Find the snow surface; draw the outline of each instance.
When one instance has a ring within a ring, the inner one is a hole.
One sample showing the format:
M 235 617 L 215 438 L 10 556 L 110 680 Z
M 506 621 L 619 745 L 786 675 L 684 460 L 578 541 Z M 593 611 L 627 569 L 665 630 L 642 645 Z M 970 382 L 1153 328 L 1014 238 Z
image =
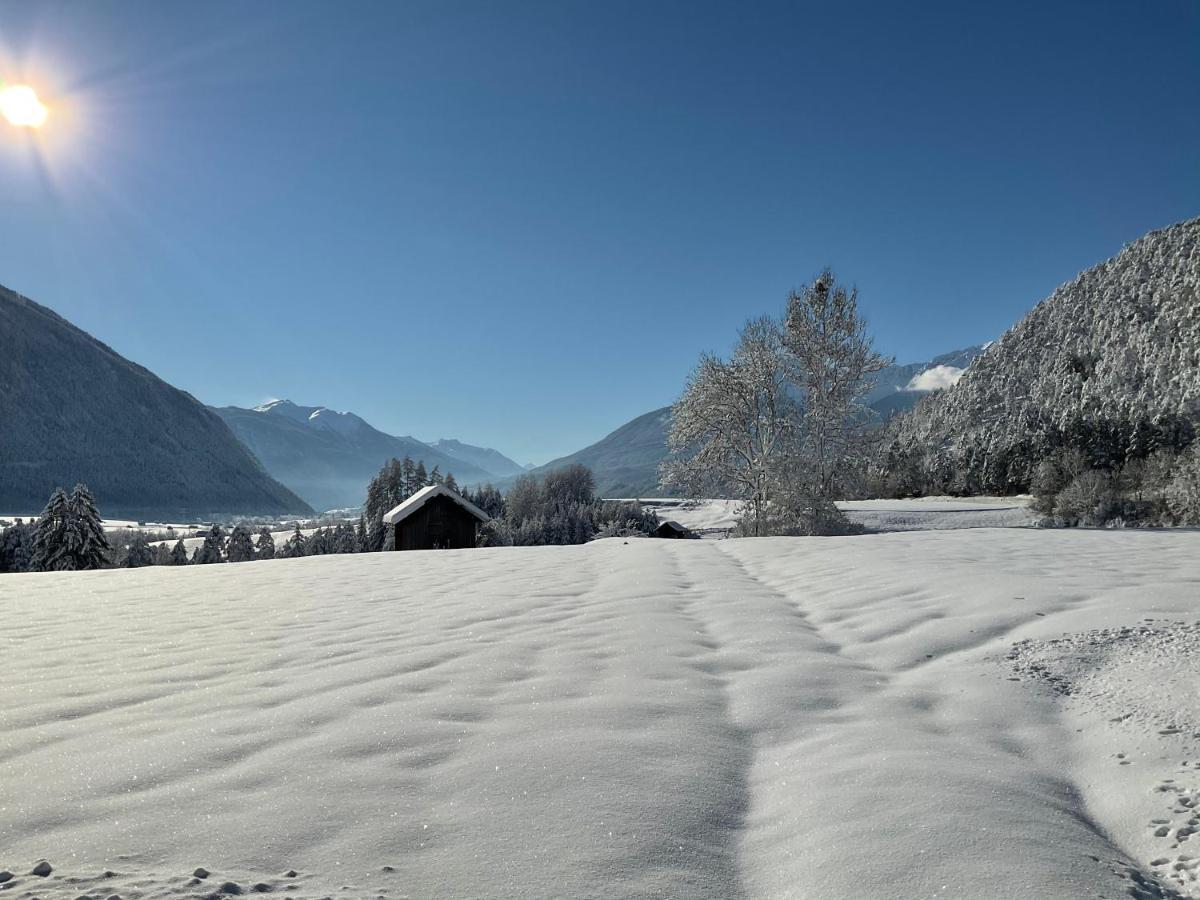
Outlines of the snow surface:
M 709 541 L 609 540 L 574 546 L 329 556 L 233 565 L 1 577 L 0 867 L 16 874 L 0 897 L 205 897 L 226 882 L 298 897 L 1048 898 L 1196 896 L 1186 826 L 1200 786 L 1200 699 L 1196 692 L 1200 532 L 977 529 L 816 538 Z M 54 867 L 47 879 L 28 874 L 42 857 Z M 213 874 L 190 885 L 197 866 Z
M 873 531 L 936 530 L 987 527 L 1026 527 L 1034 525 L 1039 518 L 1028 506 L 1030 497 L 979 497 L 967 498 L 945 497 L 902 499 L 883 499 L 839 502 L 838 506 L 853 520 Z M 736 526 L 741 501 L 714 499 L 687 501 L 664 499 L 642 501 L 662 518 L 672 519 L 696 532 L 727 532 Z
M 948 365 L 936 365 L 917 374 L 910 381 L 904 389 L 910 391 L 933 391 L 942 390 L 954 386 L 960 379 L 967 369 Z

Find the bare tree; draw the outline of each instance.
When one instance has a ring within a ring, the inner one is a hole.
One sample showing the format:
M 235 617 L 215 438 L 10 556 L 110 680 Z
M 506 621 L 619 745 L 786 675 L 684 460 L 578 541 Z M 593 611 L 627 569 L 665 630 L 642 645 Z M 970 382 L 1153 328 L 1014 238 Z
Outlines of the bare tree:
M 668 441 L 672 454 L 659 470 L 664 486 L 681 488 L 693 497 L 711 490 L 733 494 L 747 502 L 747 531 L 757 536 L 766 533 L 770 489 L 789 444 L 793 441 L 798 409 L 787 387 L 788 370 L 779 324 L 767 316 L 747 323 L 728 362 L 706 353 L 689 378 L 684 393 L 672 408 L 672 421 Z

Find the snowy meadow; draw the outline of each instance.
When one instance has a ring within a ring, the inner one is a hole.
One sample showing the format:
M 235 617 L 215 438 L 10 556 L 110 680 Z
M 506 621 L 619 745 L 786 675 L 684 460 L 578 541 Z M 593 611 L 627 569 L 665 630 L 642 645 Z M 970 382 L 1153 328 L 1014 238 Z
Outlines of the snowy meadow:
M 1200 825 L 1200 696 L 1195 666 L 1200 533 L 976 528 L 838 537 L 711 541 L 603 540 L 579 546 L 328 556 L 243 565 L 15 575 L 0 581 L 5 676 L 0 682 L 0 869 L 9 872 L 0 896 L 155 898 L 263 891 L 298 897 L 1198 897 L 1193 831 Z M 50 875 L 29 874 L 44 859 Z

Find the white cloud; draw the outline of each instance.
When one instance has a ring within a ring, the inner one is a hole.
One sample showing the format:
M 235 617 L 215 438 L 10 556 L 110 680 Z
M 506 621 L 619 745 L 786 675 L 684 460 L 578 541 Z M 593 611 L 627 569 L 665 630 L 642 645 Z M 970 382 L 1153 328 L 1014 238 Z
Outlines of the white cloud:
M 914 391 L 935 391 L 950 387 L 957 383 L 966 369 L 945 365 L 936 365 L 914 376 L 904 389 Z

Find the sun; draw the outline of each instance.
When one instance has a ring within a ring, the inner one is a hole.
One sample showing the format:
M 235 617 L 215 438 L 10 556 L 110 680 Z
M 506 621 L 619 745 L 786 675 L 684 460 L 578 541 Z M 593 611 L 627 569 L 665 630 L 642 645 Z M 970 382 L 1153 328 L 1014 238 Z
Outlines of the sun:
M 49 112 L 46 106 L 42 104 L 33 88 L 26 85 L 0 86 L 0 112 L 9 123 L 18 127 L 40 128 L 45 122 Z

